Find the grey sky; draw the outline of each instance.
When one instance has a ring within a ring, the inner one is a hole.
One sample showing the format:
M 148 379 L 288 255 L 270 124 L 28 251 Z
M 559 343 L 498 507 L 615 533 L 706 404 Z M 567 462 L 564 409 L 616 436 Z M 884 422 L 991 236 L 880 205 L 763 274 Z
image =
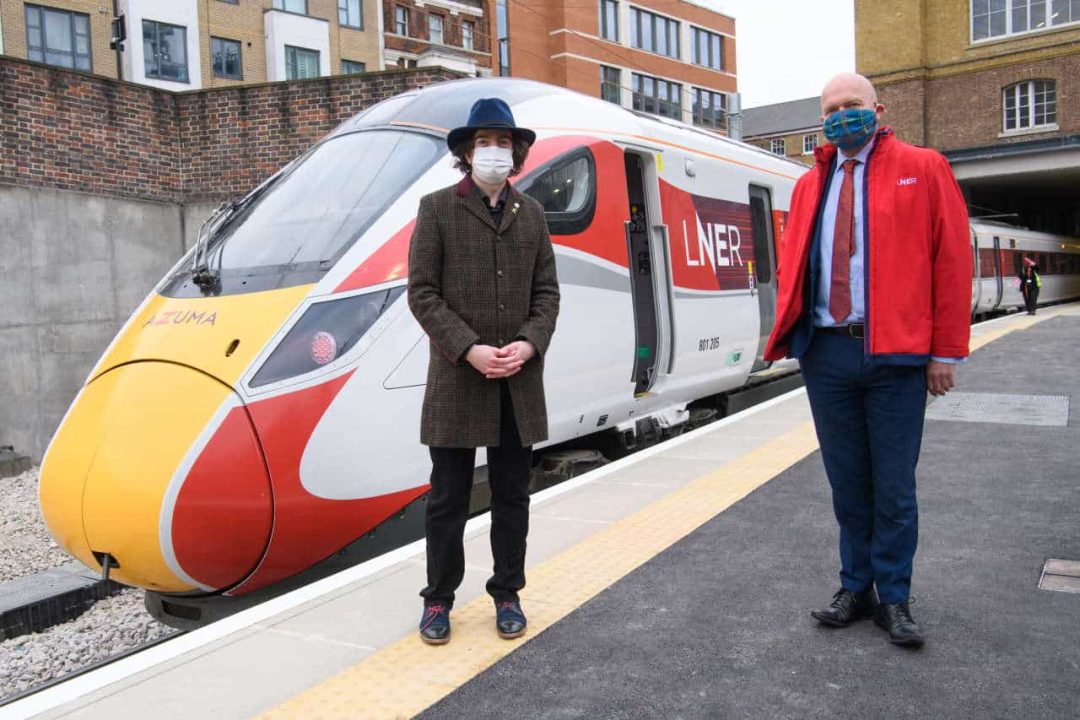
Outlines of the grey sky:
M 853 0 L 692 0 L 697 4 L 713 7 L 736 18 L 738 81 L 744 107 L 751 107 L 818 95 L 827 79 L 839 72 L 855 70 Z

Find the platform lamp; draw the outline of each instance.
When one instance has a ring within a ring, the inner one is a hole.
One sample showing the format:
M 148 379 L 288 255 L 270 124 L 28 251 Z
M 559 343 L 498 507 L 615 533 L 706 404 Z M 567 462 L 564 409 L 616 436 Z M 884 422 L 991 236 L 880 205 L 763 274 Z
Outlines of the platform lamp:
M 122 59 L 122 54 L 127 37 L 126 30 L 126 19 L 124 15 L 119 13 L 118 0 L 114 0 L 113 7 L 114 16 L 111 22 L 111 35 L 110 48 L 116 51 L 116 66 L 118 79 L 123 80 Z

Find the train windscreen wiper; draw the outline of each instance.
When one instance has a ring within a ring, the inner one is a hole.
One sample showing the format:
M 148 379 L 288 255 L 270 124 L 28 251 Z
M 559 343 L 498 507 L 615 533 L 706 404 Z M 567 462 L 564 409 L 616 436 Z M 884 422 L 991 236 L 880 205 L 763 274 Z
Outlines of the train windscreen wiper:
M 191 273 L 191 279 L 201 289 L 210 290 L 218 286 L 220 277 L 218 271 L 210 268 L 207 258 L 211 241 L 223 227 L 241 211 L 266 192 L 282 175 L 288 167 L 288 164 L 239 201 L 231 198 L 222 202 L 201 226 L 193 254 Z

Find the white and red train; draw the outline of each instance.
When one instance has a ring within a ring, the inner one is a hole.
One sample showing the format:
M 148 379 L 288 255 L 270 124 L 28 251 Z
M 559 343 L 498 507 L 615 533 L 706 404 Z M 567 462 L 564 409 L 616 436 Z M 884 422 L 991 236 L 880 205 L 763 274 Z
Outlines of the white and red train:
M 1025 257 L 1036 263 L 1042 285 L 1039 297 L 1040 306 L 1080 296 L 1080 242 L 1073 238 L 1031 231 L 997 223 L 976 221 L 971 224 L 972 244 L 974 256 L 974 276 L 972 292 L 972 316 L 1023 307 L 1024 303 L 1020 290 L 1019 275 Z
M 144 301 L 94 368 L 57 432 L 42 466 L 41 502 L 46 522 L 59 543 L 91 568 L 109 564 L 112 578 L 148 590 L 148 606 L 169 622 L 205 621 L 219 614 L 206 609 L 275 590 L 311 568 L 320 567 L 417 504 L 427 490 L 428 456 L 417 440 L 429 346 L 404 301 L 408 245 L 420 196 L 458 181 L 443 139 L 480 96 L 503 97 L 521 124 L 537 131 L 538 139 L 515 185 L 544 204 L 557 258 L 563 309 L 545 365 L 552 445 L 594 433 L 680 426 L 687 421 L 689 403 L 741 387 L 768 366 L 760 356 L 775 313 L 775 255 L 794 183 L 805 168 L 757 149 L 672 121 L 640 115 L 563 89 L 524 80 L 501 79 L 448 82 L 386 100 L 346 122 L 242 201 L 210 220 L 204 239 Z M 990 309 L 986 279 L 974 283 L 973 308 Z M 992 306 L 1014 303 L 1005 272 Z M 1077 246 L 1062 242 L 1059 250 L 1076 271 Z M 1060 292 L 1080 295 L 1074 271 Z M 1051 302 L 1059 291 L 1044 282 L 1044 298 Z M 973 226 L 982 253 L 985 226 Z M 1035 240 L 1015 234 L 1018 249 Z

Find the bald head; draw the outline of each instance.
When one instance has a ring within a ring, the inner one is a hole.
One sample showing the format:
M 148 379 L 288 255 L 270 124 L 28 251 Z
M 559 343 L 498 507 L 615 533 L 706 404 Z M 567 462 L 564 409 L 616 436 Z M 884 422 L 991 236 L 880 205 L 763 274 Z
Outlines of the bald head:
M 835 76 L 827 82 L 822 92 L 821 99 L 822 115 L 823 119 L 836 111 L 851 108 L 861 108 L 876 109 L 879 105 L 875 88 L 869 80 L 863 76 L 852 73 L 842 73 Z

